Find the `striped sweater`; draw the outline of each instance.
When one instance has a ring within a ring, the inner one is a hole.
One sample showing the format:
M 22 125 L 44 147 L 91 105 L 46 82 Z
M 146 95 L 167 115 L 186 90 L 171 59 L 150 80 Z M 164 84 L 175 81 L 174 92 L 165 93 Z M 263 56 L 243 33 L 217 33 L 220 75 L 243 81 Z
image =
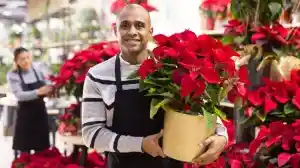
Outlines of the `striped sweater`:
M 121 135 L 116 138 L 117 134 L 107 129 L 113 125 L 112 121 L 114 110 L 114 106 L 115 92 L 117 91 L 115 79 L 115 64 L 116 56 L 106 61 L 91 68 L 85 80 L 83 92 L 82 113 L 82 133 L 84 144 L 101 152 L 113 152 L 118 151 L 122 153 L 133 152 L 142 152 L 141 146 L 143 137 L 136 137 L 125 135 Z M 122 86 L 124 90 L 135 89 L 139 88 L 139 84 L 138 80 L 127 80 L 128 76 L 137 69 L 140 65 L 131 65 L 120 57 L 121 65 L 121 74 Z M 223 126 L 222 122 L 219 118 L 216 134 L 225 136 L 228 139 L 226 127 Z

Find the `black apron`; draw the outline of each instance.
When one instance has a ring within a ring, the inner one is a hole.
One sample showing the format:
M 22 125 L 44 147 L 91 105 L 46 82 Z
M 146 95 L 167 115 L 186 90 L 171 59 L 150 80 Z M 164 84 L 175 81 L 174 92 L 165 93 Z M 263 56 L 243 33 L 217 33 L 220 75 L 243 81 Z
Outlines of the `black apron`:
M 45 102 L 43 101 L 43 97 L 38 97 L 37 99 L 26 101 L 19 101 L 18 104 L 17 116 L 15 130 L 15 134 L 13 140 L 13 149 L 21 151 L 31 151 L 29 150 L 41 151 L 46 149 L 50 147 L 49 132 L 48 118 L 47 111 L 45 106 Z M 37 89 L 45 85 L 45 83 L 41 80 L 39 78 L 34 68 L 33 69 L 37 82 L 26 84 L 25 85 L 24 80 L 20 70 L 18 72 L 19 76 L 21 80 L 22 90 L 25 91 L 29 91 Z
M 129 90 L 123 90 L 121 80 L 120 59 L 118 54 L 116 57 L 115 70 L 116 84 L 117 90 L 115 96 L 114 110 L 112 127 L 110 129 L 114 132 L 120 135 L 127 135 L 139 137 L 144 137 L 155 134 L 159 133 L 163 127 L 163 113 L 158 113 L 153 120 L 149 117 L 151 97 L 145 96 L 145 93 L 140 92 L 139 89 Z M 183 168 L 183 163 L 173 160 L 165 158 L 157 157 L 153 157 L 145 153 L 141 153 L 135 152 L 127 153 L 109 152 L 108 155 L 108 159 L 107 168 Z M 131 83 L 137 83 L 135 81 Z M 115 147 L 117 148 L 115 143 Z

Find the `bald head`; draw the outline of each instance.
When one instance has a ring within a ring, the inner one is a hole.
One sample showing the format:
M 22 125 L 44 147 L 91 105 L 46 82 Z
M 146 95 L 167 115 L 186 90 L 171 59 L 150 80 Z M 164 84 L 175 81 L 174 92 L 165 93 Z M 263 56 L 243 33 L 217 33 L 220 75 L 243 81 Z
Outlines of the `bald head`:
M 150 27 L 151 25 L 151 21 L 149 12 L 143 7 L 141 5 L 137 4 L 129 4 L 123 8 L 120 12 L 117 17 L 117 25 L 119 21 L 120 24 L 120 20 L 122 20 L 127 17 L 129 16 L 127 15 L 133 15 L 131 14 L 136 13 L 142 17 L 146 19 L 144 20 L 147 21 Z

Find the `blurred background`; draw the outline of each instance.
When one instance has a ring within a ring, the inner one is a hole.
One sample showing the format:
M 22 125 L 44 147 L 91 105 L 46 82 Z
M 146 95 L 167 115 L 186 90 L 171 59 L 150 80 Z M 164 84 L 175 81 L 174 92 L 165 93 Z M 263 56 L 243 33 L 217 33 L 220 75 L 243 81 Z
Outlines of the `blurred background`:
M 117 0 L 0 0 L 0 97 L 7 97 L 11 94 L 7 87 L 6 74 L 11 68 L 14 49 L 21 46 L 27 48 L 32 54 L 35 61 L 43 65 L 44 71 L 50 74 L 56 74 L 65 60 L 72 58 L 76 52 L 84 49 L 93 44 L 106 40 L 110 41 L 115 39 L 112 30 L 112 25 L 115 21 L 115 13 Z M 229 11 L 230 5 L 230 0 L 138 0 L 138 3 L 146 3 L 157 9 L 150 13 L 154 30 L 154 34 L 164 34 L 168 35 L 188 29 L 193 31 L 198 34 L 204 33 L 218 37 L 222 36 L 224 29 L 224 25 L 231 19 L 231 15 Z M 11 134 L 8 130 L 9 126 L 8 122 L 14 117 L 8 111 L 14 111 L 9 99 L 1 99 L 0 105 L 0 168 L 9 168 L 13 159 L 13 152 L 11 148 Z M 300 20 L 300 9 L 294 10 L 295 4 L 298 0 L 284 0 L 284 10 L 280 18 L 280 22 L 286 27 L 292 27 L 299 26 Z M 64 151 L 68 147 L 65 147 L 67 141 L 74 141 L 72 140 L 64 140 L 62 141 L 57 141 L 56 146 Z M 53 138 L 52 143 L 56 140 Z

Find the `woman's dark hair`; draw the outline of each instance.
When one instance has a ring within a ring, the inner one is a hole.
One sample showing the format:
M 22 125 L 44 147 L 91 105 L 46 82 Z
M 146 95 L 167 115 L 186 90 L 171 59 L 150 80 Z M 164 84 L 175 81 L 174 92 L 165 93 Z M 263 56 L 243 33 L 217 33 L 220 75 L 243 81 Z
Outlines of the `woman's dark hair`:
M 15 48 L 14 55 L 14 61 L 16 61 L 19 55 L 24 52 L 28 52 L 28 50 L 26 48 L 20 47 L 16 49 Z
M 24 52 L 28 52 L 28 50 L 26 48 L 20 47 L 16 49 L 15 48 L 14 55 L 14 62 L 12 70 L 13 71 L 15 72 L 19 70 L 19 66 L 16 64 L 16 60 L 17 60 L 19 55 Z

